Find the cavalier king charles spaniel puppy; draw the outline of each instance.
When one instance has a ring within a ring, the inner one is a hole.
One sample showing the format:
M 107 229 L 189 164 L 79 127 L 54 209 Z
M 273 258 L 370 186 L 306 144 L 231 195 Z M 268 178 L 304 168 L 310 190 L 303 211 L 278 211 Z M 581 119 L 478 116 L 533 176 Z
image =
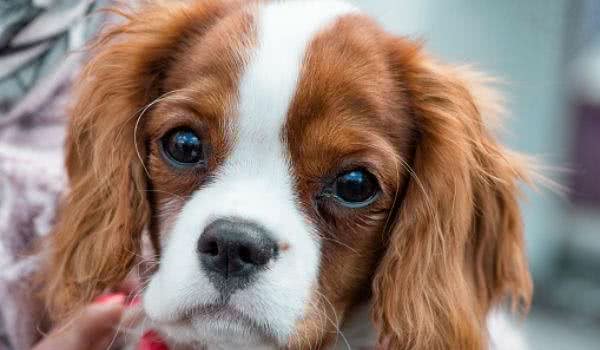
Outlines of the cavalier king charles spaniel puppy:
M 477 74 L 437 62 L 411 40 L 389 34 L 354 6 L 338 1 L 286 1 L 190 0 L 186 1 L 154 1 L 120 13 L 126 18 L 101 36 L 76 88 L 78 96 L 70 118 L 66 159 L 70 188 L 53 234 L 45 294 L 50 314 L 57 320 L 66 317 L 107 289 L 119 284 L 135 266 L 140 256 L 143 236 L 149 236 L 157 266 L 143 286 L 142 308 L 148 323 L 175 348 L 178 344 L 206 349 L 237 348 L 320 349 L 360 347 L 359 342 L 371 338 L 370 349 L 486 349 L 493 346 L 489 317 L 504 304 L 525 312 L 533 292 L 524 250 L 523 228 L 518 203 L 519 181 L 528 179 L 523 158 L 500 144 L 490 129 L 498 110 L 494 99 Z

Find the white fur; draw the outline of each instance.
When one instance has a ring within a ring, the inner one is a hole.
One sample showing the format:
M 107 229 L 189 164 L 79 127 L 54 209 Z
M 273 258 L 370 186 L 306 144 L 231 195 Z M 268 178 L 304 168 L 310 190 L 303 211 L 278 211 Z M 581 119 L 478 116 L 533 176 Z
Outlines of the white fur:
M 488 328 L 490 335 L 490 350 L 525 350 L 529 348 L 525 339 L 522 333 L 515 325 L 506 312 L 497 310 L 491 312 L 488 316 L 487 321 Z
M 270 330 L 280 345 L 287 343 L 297 321 L 303 316 L 318 274 L 320 255 L 320 242 L 313 227 L 306 219 L 300 209 L 294 189 L 286 145 L 282 144 L 282 133 L 288 109 L 295 92 L 307 46 L 318 31 L 324 29 L 340 16 L 352 12 L 354 8 L 344 3 L 331 1 L 298 1 L 269 3 L 259 7 L 256 26 L 258 34 L 257 46 L 241 79 L 239 95 L 238 117 L 230 127 L 229 141 L 233 143 L 232 152 L 210 184 L 194 193 L 177 218 L 164 246 L 160 269 L 152 279 L 144 298 L 144 307 L 149 317 L 164 331 L 183 341 L 200 341 L 212 348 L 255 348 L 261 346 L 261 339 L 242 323 L 201 317 L 194 318 L 192 327 L 172 324 L 183 311 L 216 301 L 218 293 L 203 272 L 196 251 L 196 242 L 206 226 L 216 219 L 232 216 L 254 221 L 267 228 L 278 242 L 290 245 L 268 267 L 250 287 L 236 292 L 231 296 L 230 305 L 258 324 Z

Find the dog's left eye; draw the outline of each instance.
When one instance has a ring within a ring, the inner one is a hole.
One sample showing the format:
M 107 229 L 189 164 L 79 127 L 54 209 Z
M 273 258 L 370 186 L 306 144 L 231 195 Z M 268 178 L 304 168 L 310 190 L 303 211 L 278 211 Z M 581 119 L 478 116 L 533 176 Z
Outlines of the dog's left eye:
M 373 174 L 363 169 L 355 169 L 341 174 L 337 177 L 330 188 L 326 190 L 330 196 L 332 196 L 343 205 L 352 208 L 362 208 L 372 203 L 376 198 L 379 191 L 379 186 L 377 180 Z
M 184 128 L 182 129 L 176 129 L 169 132 L 161 139 L 161 144 L 163 152 L 166 158 L 172 163 L 179 166 L 191 166 L 199 163 L 205 160 L 204 146 L 200 137 L 193 130 Z

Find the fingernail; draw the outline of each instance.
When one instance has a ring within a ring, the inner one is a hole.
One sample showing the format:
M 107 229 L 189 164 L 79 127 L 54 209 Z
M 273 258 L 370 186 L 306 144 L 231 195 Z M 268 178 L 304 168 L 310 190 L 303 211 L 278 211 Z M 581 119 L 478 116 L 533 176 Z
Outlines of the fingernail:
M 150 330 L 145 333 L 140 340 L 137 350 L 169 350 L 168 346 L 165 343 L 160 336 L 156 331 Z
M 124 303 L 125 299 L 125 295 L 123 294 L 117 293 L 115 294 L 108 294 L 102 295 L 98 297 L 94 300 L 94 303 L 103 304 L 112 304 L 112 303 L 116 304 L 120 304 Z

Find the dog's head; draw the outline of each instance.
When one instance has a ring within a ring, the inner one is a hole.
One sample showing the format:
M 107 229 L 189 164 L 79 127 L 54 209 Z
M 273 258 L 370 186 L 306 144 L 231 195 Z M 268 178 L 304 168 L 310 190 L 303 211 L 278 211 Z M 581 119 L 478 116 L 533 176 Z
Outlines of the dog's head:
M 54 234 L 48 301 L 56 316 L 72 310 L 123 279 L 137 260 L 142 232 L 147 229 L 156 248 L 159 267 L 145 290 L 143 306 L 149 318 L 166 334 L 184 342 L 265 344 L 303 349 L 332 344 L 338 330 L 356 305 L 369 301 L 380 342 L 393 349 L 481 349 L 486 342 L 485 317 L 490 308 L 508 295 L 528 303 L 531 287 L 524 254 L 521 222 L 517 201 L 517 181 L 524 175 L 518 158 L 497 143 L 488 131 L 482 115 L 494 112 L 482 97 L 485 88 L 468 84 L 460 70 L 435 63 L 415 43 L 389 34 L 350 5 L 333 1 L 282 2 L 190 1 L 152 4 L 126 15 L 127 20 L 104 35 L 78 86 L 80 96 L 72 114 L 67 147 L 70 191 Z

